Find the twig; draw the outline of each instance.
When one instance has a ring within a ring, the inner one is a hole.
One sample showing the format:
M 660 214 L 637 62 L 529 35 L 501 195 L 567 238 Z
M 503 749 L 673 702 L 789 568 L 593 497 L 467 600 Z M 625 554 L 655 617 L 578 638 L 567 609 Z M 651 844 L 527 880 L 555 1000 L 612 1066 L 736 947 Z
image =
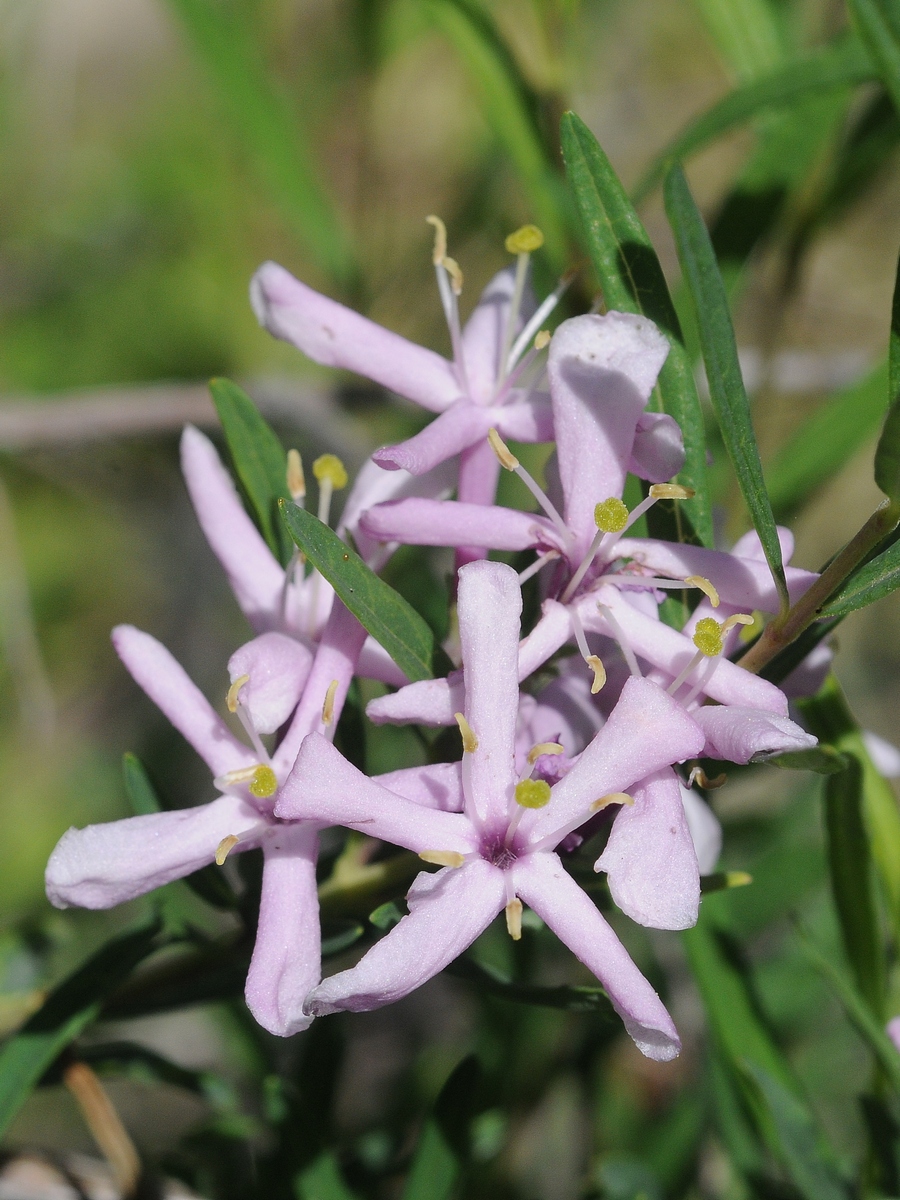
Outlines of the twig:
M 133 1196 L 142 1171 L 139 1155 L 118 1114 L 94 1071 L 84 1062 L 73 1062 L 63 1072 L 64 1083 L 72 1094 L 93 1137 L 109 1164 L 123 1199 Z

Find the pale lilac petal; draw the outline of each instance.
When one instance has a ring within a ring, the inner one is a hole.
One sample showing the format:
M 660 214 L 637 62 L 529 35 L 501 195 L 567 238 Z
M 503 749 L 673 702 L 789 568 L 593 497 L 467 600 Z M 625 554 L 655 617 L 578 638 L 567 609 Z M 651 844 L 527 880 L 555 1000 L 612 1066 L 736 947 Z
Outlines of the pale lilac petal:
M 886 778 L 891 779 L 900 777 L 900 750 L 892 744 L 871 731 L 863 731 L 862 736 L 865 747 L 877 771 Z
M 220 842 L 229 835 L 248 835 L 242 849 L 258 844 L 262 821 L 259 814 L 248 801 L 232 796 L 223 796 L 216 801 L 193 808 L 149 814 L 78 829 L 70 828 L 61 838 L 48 860 L 45 879 L 48 898 L 57 908 L 72 905 L 93 909 L 107 909 L 185 876 L 212 862 Z
M 425 807 L 391 792 L 368 778 L 354 767 L 321 734 L 313 733 L 304 741 L 293 769 L 279 792 L 275 812 L 279 818 L 293 820 L 310 820 L 323 825 L 343 825 L 418 853 L 428 850 L 452 851 L 467 854 L 476 850 L 472 826 L 464 816 Z
M 457 499 L 463 503 L 475 505 L 494 505 L 500 469 L 500 463 L 488 440 L 484 439 L 463 451 L 460 456 L 458 476 Z
M 397 540 L 406 544 L 440 546 L 459 546 L 467 544 L 491 549 L 515 551 L 533 547 L 543 549 L 559 547 L 560 539 L 551 523 L 544 517 L 503 507 L 424 499 L 407 499 L 375 506 L 362 516 L 361 527 L 369 537 L 385 542 Z
M 560 939 L 599 979 L 624 1023 L 627 1031 L 643 1054 L 659 1061 L 667 1061 L 679 1055 L 681 1045 L 677 1030 L 660 998 L 633 962 L 623 946 L 588 896 L 568 875 L 555 854 L 541 853 L 522 857 L 513 867 L 516 894 L 534 910 Z
M 465 696 L 462 670 L 452 672 L 446 678 L 418 681 L 401 688 L 395 693 L 376 698 L 369 702 L 366 708 L 366 716 L 375 724 L 394 723 L 398 724 L 415 723 L 433 727 L 453 725 L 455 712 L 463 711 Z
M 669 769 L 650 775 L 632 790 L 633 806 L 623 806 L 616 816 L 606 847 L 595 865 L 595 870 L 606 871 L 611 895 L 616 905 L 634 921 L 645 926 L 664 929 L 686 929 L 696 924 L 699 911 L 700 891 L 698 861 L 685 813 L 677 776 Z
M 463 357 L 471 395 L 479 403 L 488 404 L 492 398 L 500 375 L 500 360 L 505 337 L 510 304 L 515 286 L 515 265 L 496 273 L 484 289 L 462 332 Z
M 569 641 L 572 636 L 571 616 L 568 607 L 553 600 L 547 600 L 542 607 L 542 615 L 530 634 L 520 641 L 519 658 L 519 680 L 524 680 L 547 661 L 553 654 Z
M 359 656 L 357 667 L 357 674 L 364 678 L 374 680 L 397 687 L 403 687 L 408 681 L 406 675 L 397 665 L 384 648 L 370 635 L 365 641 Z
M 254 762 L 251 751 L 233 735 L 180 665 L 163 645 L 151 636 L 127 624 L 113 629 L 112 642 L 119 656 L 134 679 L 209 766 L 215 777 Z
M 480 858 L 457 869 L 446 868 L 433 875 L 420 875 L 408 896 L 410 911 L 389 933 L 372 947 L 355 967 L 326 979 L 308 998 L 306 1008 L 318 1016 L 340 1010 L 367 1011 L 401 999 L 430 979 L 468 948 L 505 906 L 504 873 Z
M 460 765 L 457 761 L 402 769 L 372 777 L 374 781 L 397 795 L 421 805 L 447 812 L 462 812 L 464 805 Z
M 422 476 L 415 476 L 404 470 L 386 470 L 368 458 L 359 471 L 345 503 L 337 530 L 338 535 L 346 540 L 346 534 L 351 534 L 362 557 L 368 561 L 377 547 L 359 528 L 360 518 L 366 510 L 379 503 L 411 496 L 425 496 L 431 498 L 442 498 L 450 494 L 455 484 L 455 465 L 450 459 Z
M 272 1034 L 286 1037 L 305 1029 L 313 1019 L 302 1011 L 305 997 L 321 978 L 321 951 L 318 901 L 316 880 L 317 834 L 311 827 L 286 825 L 268 831 L 263 841 L 264 861 L 257 936 L 246 982 L 245 997 L 248 1007 L 258 1023 Z
M 312 654 L 306 647 L 295 639 L 276 632 L 268 632 L 241 646 L 229 659 L 228 670 L 232 683 L 246 675 L 250 677 L 239 692 L 239 701 L 246 709 L 257 733 L 274 733 L 288 718 L 296 706 L 311 668 Z
M 885 1029 L 888 1036 L 891 1040 L 898 1052 L 900 1052 L 900 1016 L 896 1016 L 887 1022 Z
M 675 420 L 667 414 L 650 412 L 644 412 L 639 418 L 628 468 L 630 472 L 653 483 L 661 483 L 672 479 L 684 466 L 685 453 L 681 429 Z
M 197 429 L 189 425 L 184 430 L 181 442 L 181 460 L 183 473 L 198 520 L 210 546 L 225 571 L 237 602 L 254 628 L 261 631 L 272 626 L 278 616 L 284 573 L 242 505 L 231 477 L 222 464 L 212 443 Z
M 532 745 L 543 742 L 558 741 L 565 747 L 566 754 L 570 757 L 581 752 L 603 725 L 605 718 L 597 703 L 598 698 L 590 693 L 592 677 L 579 657 L 565 661 L 560 668 L 560 674 L 538 693 L 528 724 L 528 731 Z
M 616 705 L 606 723 L 584 751 L 571 771 L 553 788 L 549 805 L 537 812 L 527 831 L 532 843 L 571 825 L 580 816 L 587 820 L 593 802 L 611 793 L 628 792 L 633 784 L 664 767 L 698 755 L 704 747 L 703 732 L 677 703 L 655 684 L 645 679 L 629 678 Z M 526 814 L 523 825 L 532 814 Z
M 522 597 L 516 573 L 504 564 L 484 561 L 468 564 L 459 571 L 458 612 L 466 697 L 465 716 L 478 742 L 477 749 L 466 757 L 471 770 L 471 794 L 466 801 L 473 804 L 481 821 L 504 820 L 512 797 L 516 725 L 518 713 L 518 654 Z
M 691 714 L 706 736 L 705 755 L 743 764 L 758 756 L 806 750 L 817 746 L 817 739 L 787 717 L 733 705 L 707 705 L 696 710 Z
M 413 437 L 401 443 L 378 450 L 372 456 L 374 462 L 385 469 L 391 470 L 400 468 L 418 476 L 430 470 L 486 437 L 492 424 L 490 413 L 466 400 L 459 400 Z
M 731 553 L 738 557 L 750 558 L 765 562 L 766 558 L 759 536 L 754 528 L 739 538 L 732 548 Z M 777 533 L 781 550 L 783 563 L 787 564 L 791 559 L 794 553 L 795 541 L 793 533 L 787 527 L 777 526 Z
M 493 409 L 493 424 L 503 438 L 528 443 L 551 442 L 554 438 L 554 418 L 550 397 L 547 393 L 536 392 L 525 394 L 518 394 L 514 390 L 502 406 Z
M 258 321 L 273 335 L 294 345 L 310 358 L 321 364 L 349 370 L 370 379 L 432 411 L 440 412 L 459 396 L 460 389 L 453 365 L 436 353 L 412 343 L 304 285 L 275 263 L 268 262 L 258 269 L 251 283 L 251 302 Z
M 699 795 L 695 789 L 680 785 L 681 797 L 686 818 L 695 850 L 701 875 L 711 874 L 715 869 L 722 851 L 723 836 L 721 824 L 710 807 Z
M 593 513 L 598 501 L 621 496 L 631 456 L 637 424 L 669 348 L 665 338 L 648 319 L 636 315 L 611 312 L 604 316 L 586 315 L 567 320 L 555 332 L 550 347 L 548 363 L 561 477 L 566 500 L 565 519 L 576 535 L 575 559 L 580 560 L 595 532 Z
M 781 689 L 790 700 L 815 695 L 823 685 L 833 665 L 834 651 L 825 642 L 821 642 L 806 657 L 780 684 Z

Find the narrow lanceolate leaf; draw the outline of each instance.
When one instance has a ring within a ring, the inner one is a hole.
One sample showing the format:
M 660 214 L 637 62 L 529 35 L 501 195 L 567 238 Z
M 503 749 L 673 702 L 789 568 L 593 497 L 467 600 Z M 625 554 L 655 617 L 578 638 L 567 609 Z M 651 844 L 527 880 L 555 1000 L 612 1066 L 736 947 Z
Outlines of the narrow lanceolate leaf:
M 159 925 L 155 924 L 121 936 L 108 943 L 55 989 L 40 1008 L 0 1053 L 0 1137 L 5 1132 L 33 1088 L 47 1069 L 59 1055 L 99 1014 L 104 1000 L 158 944 Z
M 586 246 L 609 308 L 643 315 L 654 321 L 669 339 L 670 351 L 657 383 L 662 408 L 677 421 L 683 432 L 686 455 L 685 464 L 678 477 L 680 483 L 695 490 L 695 498 L 678 505 L 677 511 L 686 515 L 699 542 L 712 546 L 712 518 L 707 476 L 704 423 L 690 359 L 659 260 L 638 215 L 600 145 L 584 123 L 572 112 L 564 114 L 561 125 L 562 148 L 568 177 L 583 230 Z
M 894 543 L 851 575 L 841 588 L 822 609 L 821 618 L 826 619 L 842 617 L 855 610 L 865 607 L 886 596 L 900 587 L 900 541 Z
M 692 297 L 711 397 L 725 445 L 752 520 L 768 562 L 785 612 L 789 603 L 780 546 L 774 517 L 766 490 L 746 392 L 741 374 L 733 328 L 726 295 L 709 235 L 694 201 L 681 168 L 676 165 L 667 175 L 665 187 L 666 212 L 673 231 L 684 278 Z
M 882 941 L 873 889 L 870 847 L 864 821 L 863 772 L 860 762 L 850 754 L 846 769 L 828 778 L 825 789 L 825 807 L 828 859 L 832 890 L 841 928 L 844 949 L 860 990 L 875 1016 L 884 1019 L 885 967 L 882 950 Z
M 439 1094 L 432 1113 L 423 1128 L 402 1195 L 402 1200 L 448 1200 L 452 1196 L 468 1156 L 469 1127 L 476 1090 L 480 1077 L 480 1068 L 475 1057 L 467 1057 L 455 1068 Z
M 767 0 L 694 0 L 721 56 L 733 72 L 741 79 L 749 79 L 772 70 L 781 65 L 787 49 L 783 30 L 772 6 Z
M 862 379 L 832 396 L 805 422 L 775 456 L 765 472 L 771 503 L 777 519 L 786 520 L 808 500 L 815 490 L 829 479 L 875 434 L 884 415 L 888 378 L 888 365 L 882 362 Z
M 323 1152 L 297 1176 L 294 1187 L 297 1200 L 358 1200 L 358 1194 L 350 1189 L 344 1181 L 335 1154 L 328 1152 Z
M 876 77 L 875 68 L 863 47 L 853 38 L 786 65 L 733 91 L 691 123 L 656 159 L 635 191 L 635 202 L 639 203 L 663 178 L 673 163 L 683 161 L 725 133 L 763 113 L 791 107 L 801 98 L 816 92 L 825 92 L 870 81 Z
M 900 9 L 895 0 L 849 0 L 849 9 L 861 39 L 896 107 L 900 112 Z
M 292 548 L 278 515 L 278 500 L 288 496 L 286 477 L 286 455 L 277 437 L 247 394 L 234 383 L 226 379 L 213 379 L 210 384 L 211 394 L 221 422 L 234 467 L 251 507 L 257 523 L 271 550 L 284 565 L 288 562 Z
M 132 753 L 126 752 L 123 757 L 123 774 L 125 787 L 131 807 L 135 815 L 145 815 L 160 811 L 163 807 L 140 759 Z
M 877 485 L 893 503 L 900 501 L 900 260 L 898 262 L 893 299 L 889 347 L 888 392 L 888 412 L 875 454 L 874 476 Z
M 286 526 L 297 545 L 310 562 L 328 581 L 347 608 L 385 649 L 412 682 L 433 677 L 432 663 L 435 651 L 433 634 L 424 619 L 389 585 L 373 573 L 360 557 L 315 516 L 289 502 L 282 502 L 281 508 Z

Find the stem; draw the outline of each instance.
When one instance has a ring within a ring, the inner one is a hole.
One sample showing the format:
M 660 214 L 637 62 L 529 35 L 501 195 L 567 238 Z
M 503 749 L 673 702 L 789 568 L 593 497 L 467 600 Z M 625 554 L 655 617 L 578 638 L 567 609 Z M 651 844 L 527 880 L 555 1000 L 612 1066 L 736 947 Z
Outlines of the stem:
M 900 522 L 900 504 L 885 500 L 857 533 L 836 556 L 810 588 L 788 611 L 784 617 L 778 617 L 767 626 L 758 640 L 739 661 L 739 666 L 756 674 L 781 651 L 797 639 L 810 624 L 816 620 L 822 608 L 852 572 L 866 557 Z
M 95 1141 L 103 1153 L 112 1171 L 121 1195 L 126 1198 L 133 1196 L 141 1173 L 140 1158 L 117 1112 L 93 1070 L 84 1062 L 72 1062 L 63 1073 L 64 1083 L 75 1099 Z

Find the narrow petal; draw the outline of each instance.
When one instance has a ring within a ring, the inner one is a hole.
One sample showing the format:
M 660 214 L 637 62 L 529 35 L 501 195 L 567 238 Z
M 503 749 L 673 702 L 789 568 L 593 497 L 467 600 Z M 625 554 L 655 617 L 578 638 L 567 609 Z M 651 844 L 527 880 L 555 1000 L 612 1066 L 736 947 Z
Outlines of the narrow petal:
M 766 558 L 759 536 L 755 529 L 751 529 L 739 538 L 732 548 L 731 553 L 740 558 L 750 558 L 765 562 Z M 789 563 L 794 553 L 795 543 L 794 535 L 787 527 L 777 526 L 777 532 L 784 564 Z
M 541 516 L 503 507 L 424 499 L 408 499 L 378 505 L 364 513 L 360 525 L 368 537 L 384 542 L 397 540 L 405 544 L 439 546 L 459 546 L 467 544 L 488 549 L 513 550 L 557 548 L 561 541 L 551 522 Z
M 862 736 L 866 749 L 876 768 L 885 778 L 892 779 L 900 777 L 900 749 L 871 731 L 864 731 Z
M 493 423 L 504 438 L 527 443 L 549 442 L 554 440 L 554 424 L 553 411 L 549 395 L 541 392 L 525 393 L 514 391 L 501 407 L 494 409 Z
M 513 871 L 516 894 L 528 904 L 601 982 L 630 1035 L 643 1054 L 658 1061 L 668 1061 L 678 1055 L 681 1045 L 677 1030 L 660 998 L 633 962 L 623 946 L 590 899 L 566 872 L 556 854 L 542 853 L 525 856 L 516 863 Z
M 359 656 L 357 667 L 357 673 L 363 678 L 374 680 L 397 687 L 401 687 L 408 683 L 407 677 L 390 656 L 386 650 L 370 635 L 365 641 Z
M 288 718 L 296 706 L 310 671 L 313 656 L 306 647 L 295 639 L 277 632 L 267 632 L 242 646 L 229 658 L 228 669 L 232 683 L 245 676 L 250 676 L 240 691 L 239 703 L 245 705 L 254 727 L 260 733 L 274 733 Z
M 275 812 L 278 817 L 291 820 L 310 820 L 325 825 L 337 824 L 352 828 L 418 853 L 427 850 L 446 850 L 467 854 L 476 850 L 476 840 L 470 821 L 460 814 L 438 811 L 392 793 L 357 770 L 323 736 L 313 733 L 304 741 L 291 774 L 280 790 Z
M 344 539 L 348 533 L 352 535 L 362 557 L 368 561 L 377 546 L 360 529 L 360 518 L 364 512 L 377 504 L 412 496 L 444 498 L 452 492 L 456 481 L 456 466 L 450 459 L 422 476 L 415 476 L 404 470 L 385 470 L 369 458 L 363 465 L 358 473 L 344 506 L 336 533 Z
M 454 714 L 464 709 L 465 695 L 462 670 L 450 672 L 446 678 L 418 681 L 401 688 L 395 693 L 376 698 L 367 704 L 366 715 L 374 724 L 393 723 L 399 724 L 414 723 L 435 727 L 448 726 L 454 724 Z
M 664 929 L 686 929 L 697 923 L 700 899 L 699 869 L 697 857 L 683 806 L 678 779 L 670 768 L 650 775 L 632 790 L 633 806 L 623 806 L 616 816 L 606 848 L 595 864 L 595 870 L 606 872 L 612 897 L 617 906 L 640 925 Z
M 568 607 L 549 599 L 542 605 L 542 616 L 530 633 L 520 642 L 519 657 L 519 676 L 520 682 L 525 679 L 542 665 L 572 637 L 571 617 Z
M 399 796 L 426 807 L 448 812 L 462 812 L 464 805 L 460 766 L 458 762 L 427 765 L 420 767 L 407 768 L 372 777 L 374 781 Z
M 249 839 L 241 848 L 259 844 L 260 814 L 243 799 L 225 795 L 214 802 L 193 808 L 149 814 L 67 831 L 52 852 L 46 870 L 46 892 L 52 904 L 61 908 L 73 905 L 93 909 L 105 909 L 131 899 L 184 876 L 212 862 L 220 842 L 228 836 L 247 834 Z
M 349 370 L 370 379 L 432 411 L 440 412 L 459 396 L 460 389 L 452 364 L 437 354 L 411 342 L 302 284 L 276 263 L 268 262 L 258 269 L 251 283 L 251 302 L 258 320 L 273 335 L 294 345 L 310 358 L 324 365 Z
M 510 305 L 515 285 L 515 265 L 503 269 L 492 278 L 484 289 L 462 332 L 462 342 L 466 373 L 473 399 L 482 404 L 489 404 L 500 376 L 500 360 L 504 342 Z
M 213 445 L 200 431 L 189 425 L 185 428 L 181 442 L 181 460 L 183 473 L 198 520 L 210 546 L 225 571 L 237 602 L 254 628 L 260 631 L 271 627 L 277 618 L 284 576 L 283 570 L 272 554 L 242 505 L 231 477 L 222 464 Z
M 374 463 L 388 470 L 401 468 L 417 476 L 425 473 L 471 446 L 486 438 L 492 423 L 490 413 L 465 399 L 456 402 L 415 436 L 401 443 L 378 450 L 372 456 Z
M 401 999 L 430 979 L 457 957 L 482 933 L 503 908 L 506 900 L 503 873 L 483 860 L 475 860 L 458 869 L 446 868 L 433 875 L 420 875 L 409 894 L 410 913 L 367 952 L 355 967 L 324 980 L 307 1001 L 307 1010 L 318 1016 L 340 1010 L 367 1011 Z
M 561 477 L 566 500 L 565 519 L 576 535 L 575 561 L 581 559 L 595 531 L 593 512 L 598 501 L 621 496 L 631 456 L 637 424 L 668 351 L 668 342 L 650 321 L 640 316 L 611 312 L 604 316 L 586 315 L 565 321 L 557 330 L 550 345 L 548 366 Z
M 721 824 L 710 807 L 694 788 L 686 788 L 680 784 L 681 796 L 686 818 L 695 850 L 701 875 L 705 875 L 714 871 L 718 863 L 722 848 L 723 837 Z
M 459 571 L 458 612 L 466 696 L 465 716 L 477 739 L 477 748 L 467 756 L 471 767 L 471 795 L 467 797 L 467 810 L 471 816 L 470 803 L 481 821 L 503 820 L 507 813 L 514 781 L 515 736 L 518 713 L 518 649 L 522 606 L 521 591 L 516 573 L 504 564 L 484 561 L 468 564 Z
M 638 421 L 628 469 L 632 473 L 651 482 L 662 483 L 672 479 L 683 468 L 685 455 L 682 433 L 680 427 L 672 417 L 662 413 L 644 412 Z
M 593 802 L 611 793 L 628 792 L 633 784 L 669 765 L 698 755 L 704 747 L 704 735 L 697 725 L 672 698 L 651 681 L 632 677 L 627 680 L 619 700 L 604 726 L 587 747 L 571 771 L 553 788 L 549 804 L 538 813 L 528 832 L 531 843 L 568 826 L 581 815 L 587 820 Z
M 817 745 L 817 739 L 787 717 L 735 705 L 707 705 L 696 710 L 692 715 L 706 736 L 705 755 L 744 765 L 756 756 L 807 750 Z
M 263 841 L 264 863 L 257 935 L 246 983 L 245 996 L 248 1007 L 261 1026 L 275 1035 L 286 1037 L 305 1029 L 313 1019 L 302 1011 L 305 998 L 321 979 L 321 956 L 319 914 L 316 884 L 317 834 L 313 828 L 301 825 L 286 825 L 270 830 Z
M 483 506 L 495 505 L 500 469 L 500 464 L 489 442 L 485 440 L 476 443 L 461 452 L 459 456 L 457 498 L 461 503 Z M 455 559 L 457 569 L 469 561 L 478 561 L 487 557 L 487 549 L 477 545 L 464 545 L 456 547 Z
M 120 625 L 113 630 L 112 641 L 119 656 L 134 679 L 209 766 L 214 777 L 254 762 L 252 752 L 233 735 L 180 665 L 163 645 L 151 636 L 128 625 Z

